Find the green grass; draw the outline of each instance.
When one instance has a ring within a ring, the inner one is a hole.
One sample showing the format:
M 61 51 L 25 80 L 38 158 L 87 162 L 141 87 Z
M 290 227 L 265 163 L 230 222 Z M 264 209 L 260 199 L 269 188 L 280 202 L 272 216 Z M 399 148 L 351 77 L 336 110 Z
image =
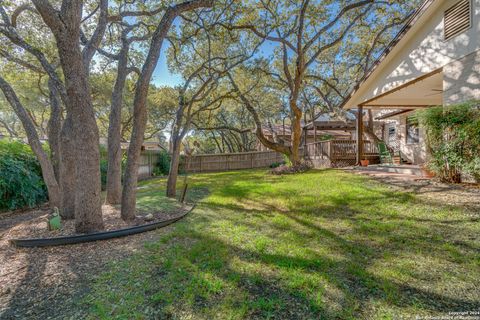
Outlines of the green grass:
M 480 228 L 477 217 L 461 208 L 427 202 L 412 194 L 393 191 L 365 177 L 337 171 L 318 171 L 292 176 L 272 176 L 261 170 L 197 175 L 190 177 L 190 200 L 200 201 L 191 216 L 169 228 L 159 230 L 160 240 L 146 244 L 143 251 L 123 261 L 114 262 L 95 281 L 87 299 L 92 318 L 113 319 L 256 319 L 394 319 L 459 311 L 476 310 L 480 307 Z M 163 197 L 165 180 L 154 180 L 142 184 L 137 200 L 141 208 L 172 208 L 176 205 Z

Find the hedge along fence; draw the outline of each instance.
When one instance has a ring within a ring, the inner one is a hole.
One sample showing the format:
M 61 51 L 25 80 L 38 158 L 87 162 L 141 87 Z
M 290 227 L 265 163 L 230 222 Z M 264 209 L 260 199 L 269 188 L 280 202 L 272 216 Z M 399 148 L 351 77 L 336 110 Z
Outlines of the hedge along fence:
M 417 112 L 420 123 L 425 129 L 429 154 L 428 166 L 430 170 L 434 171 L 443 181 L 456 183 L 461 182 L 463 176 L 468 175 L 480 183 L 480 102 L 476 101 L 447 107 L 438 107 L 430 108 Z

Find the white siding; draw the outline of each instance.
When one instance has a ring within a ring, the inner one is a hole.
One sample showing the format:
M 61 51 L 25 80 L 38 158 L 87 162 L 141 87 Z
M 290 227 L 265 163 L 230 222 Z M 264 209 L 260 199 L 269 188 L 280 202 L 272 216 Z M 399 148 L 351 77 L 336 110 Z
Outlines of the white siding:
M 426 74 L 439 69 L 448 64 L 461 59 L 470 54 L 480 50 L 480 0 L 472 0 L 472 27 L 465 32 L 447 41 L 444 41 L 443 23 L 444 11 L 458 0 L 437 0 L 431 6 L 383 61 L 369 78 L 360 87 L 358 91 L 354 94 L 346 107 L 351 108 L 356 106 L 367 100 Z

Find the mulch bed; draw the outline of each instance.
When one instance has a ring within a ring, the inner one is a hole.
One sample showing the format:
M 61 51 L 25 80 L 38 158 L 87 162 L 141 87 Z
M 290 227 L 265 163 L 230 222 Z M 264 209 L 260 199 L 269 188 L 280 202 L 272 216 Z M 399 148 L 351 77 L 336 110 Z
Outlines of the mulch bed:
M 84 318 L 87 311 L 78 307 L 77 303 L 88 290 L 88 281 L 93 275 L 100 274 L 108 262 L 119 261 L 143 248 L 145 242 L 157 240 L 162 233 L 161 229 L 131 236 L 102 241 L 65 246 L 41 248 L 17 248 L 9 244 L 9 239 L 16 238 L 48 237 L 74 234 L 74 221 L 62 221 L 62 230 L 54 231 L 48 231 L 46 220 L 50 212 L 45 207 L 40 209 L 4 214 L 0 214 L 0 319 L 77 319 Z M 175 212 L 163 213 L 154 213 L 154 220 L 146 222 L 141 216 L 127 224 L 120 219 L 118 209 L 104 205 L 103 210 L 106 231 L 169 219 L 183 214 L 188 208 L 179 209 Z

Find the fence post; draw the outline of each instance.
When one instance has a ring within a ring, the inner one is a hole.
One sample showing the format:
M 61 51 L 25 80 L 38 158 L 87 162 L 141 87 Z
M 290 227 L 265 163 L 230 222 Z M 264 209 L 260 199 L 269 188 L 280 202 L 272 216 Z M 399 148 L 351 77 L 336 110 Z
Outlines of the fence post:
M 252 170 L 254 168 L 253 164 L 254 162 L 253 157 L 254 159 L 254 153 L 250 153 L 250 166 Z
M 199 172 L 203 172 L 202 168 L 202 164 L 203 160 L 202 162 L 203 157 L 201 156 L 199 156 Z

